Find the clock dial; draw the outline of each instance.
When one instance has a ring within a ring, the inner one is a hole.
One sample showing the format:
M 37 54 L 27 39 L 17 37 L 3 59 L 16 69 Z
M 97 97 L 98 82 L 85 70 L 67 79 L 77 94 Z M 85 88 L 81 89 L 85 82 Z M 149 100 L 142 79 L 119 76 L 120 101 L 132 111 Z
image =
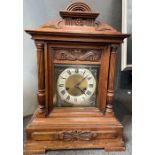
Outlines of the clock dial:
M 61 98 L 61 100 L 71 104 L 77 105 L 80 104 L 84 104 L 88 102 L 91 97 L 94 93 L 96 88 L 96 83 L 95 79 L 93 75 L 88 69 L 84 68 L 66 68 L 59 76 L 57 82 L 57 89 L 58 93 Z

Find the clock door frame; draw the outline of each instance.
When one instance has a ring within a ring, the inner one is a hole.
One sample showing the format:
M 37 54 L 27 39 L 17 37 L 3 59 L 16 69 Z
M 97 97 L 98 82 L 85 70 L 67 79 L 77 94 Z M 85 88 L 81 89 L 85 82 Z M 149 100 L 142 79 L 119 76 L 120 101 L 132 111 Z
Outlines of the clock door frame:
M 46 100 L 45 98 L 46 106 L 46 114 L 48 115 L 54 107 L 53 101 L 54 89 L 53 85 L 54 75 L 54 64 L 64 64 L 64 61 L 66 65 L 68 63 L 75 64 L 98 64 L 99 66 L 99 79 L 98 88 L 97 101 L 97 105 L 96 107 L 98 108 L 104 113 L 106 109 L 107 92 L 108 82 L 109 61 L 110 59 L 110 46 L 106 44 L 105 44 L 98 46 L 91 44 L 93 45 L 87 44 L 89 43 L 67 42 L 46 42 L 45 45 L 45 50 L 44 54 L 45 60 L 45 92 Z M 84 49 L 101 50 L 101 56 L 99 61 L 81 61 L 81 63 L 78 61 L 73 61 L 67 60 L 59 62 L 60 61 L 55 60 L 54 56 L 55 48 L 70 49 Z

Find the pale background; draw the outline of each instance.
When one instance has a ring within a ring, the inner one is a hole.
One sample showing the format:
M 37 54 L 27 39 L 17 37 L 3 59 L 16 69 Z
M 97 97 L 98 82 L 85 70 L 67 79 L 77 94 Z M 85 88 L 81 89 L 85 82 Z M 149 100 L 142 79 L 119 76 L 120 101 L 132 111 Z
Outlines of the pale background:
M 29 35 L 24 32 L 23 39 L 23 108 L 23 112 L 24 116 L 28 115 L 33 113 L 36 108 L 37 104 L 37 75 L 36 54 L 36 49 L 33 40 L 31 40 Z M 49 20 L 60 18 L 59 14 L 59 10 L 61 10 L 65 9 L 68 4 L 69 4 L 71 0 L 23 0 L 23 25 L 24 29 L 30 29 L 35 28 L 43 24 Z M 95 11 L 100 13 L 100 15 L 97 20 L 103 21 L 109 24 L 118 30 L 121 31 L 121 10 L 122 4 L 121 0 L 85 0 L 86 3 Z M 119 80 L 119 76 L 117 76 L 116 82 L 117 88 L 118 86 Z M 118 71 L 120 67 L 118 67 L 117 72 L 118 74 L 119 72 Z

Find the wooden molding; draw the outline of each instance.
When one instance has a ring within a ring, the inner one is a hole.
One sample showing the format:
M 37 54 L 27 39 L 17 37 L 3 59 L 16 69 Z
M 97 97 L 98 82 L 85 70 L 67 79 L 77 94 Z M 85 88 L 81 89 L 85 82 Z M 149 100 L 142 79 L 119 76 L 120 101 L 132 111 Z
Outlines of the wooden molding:
M 65 24 L 68 25 L 73 26 L 71 25 L 81 26 L 85 26 L 83 25 L 90 26 L 94 26 L 95 19 L 96 19 L 99 14 L 97 13 L 92 12 L 91 8 L 85 3 L 83 2 L 75 2 L 73 3 L 72 3 L 68 6 L 67 7 L 65 11 L 60 11 L 60 16 L 65 20 Z

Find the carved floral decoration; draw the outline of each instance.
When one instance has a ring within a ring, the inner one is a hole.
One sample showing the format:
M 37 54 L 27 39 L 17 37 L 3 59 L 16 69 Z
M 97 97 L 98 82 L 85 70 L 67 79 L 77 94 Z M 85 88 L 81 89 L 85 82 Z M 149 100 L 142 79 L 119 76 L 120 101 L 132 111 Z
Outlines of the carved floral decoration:
M 80 131 L 74 130 L 76 131 L 68 131 L 60 132 L 58 135 L 58 139 L 61 140 L 67 141 L 80 140 L 88 141 L 94 139 L 96 136 L 97 138 L 97 133 L 96 133 L 89 131 Z
M 101 57 L 101 51 L 99 50 L 89 50 L 73 49 L 62 49 L 58 50 L 55 50 L 55 59 L 58 60 L 68 60 L 72 61 L 76 60 L 83 61 L 99 61 Z

